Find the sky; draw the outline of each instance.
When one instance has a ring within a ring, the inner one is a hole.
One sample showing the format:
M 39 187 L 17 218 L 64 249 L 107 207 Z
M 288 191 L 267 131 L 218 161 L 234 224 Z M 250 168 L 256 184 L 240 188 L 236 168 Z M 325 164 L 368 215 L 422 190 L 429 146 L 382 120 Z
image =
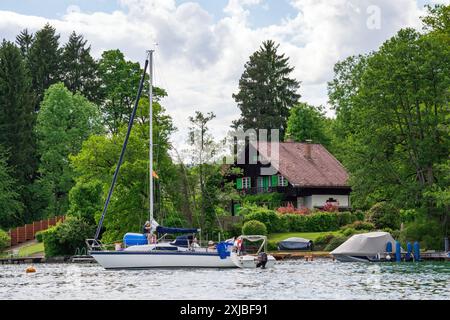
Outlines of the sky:
M 229 129 L 232 121 L 238 118 L 240 113 L 232 97 L 238 90 L 238 82 L 250 55 L 257 50 L 264 40 L 272 39 L 280 44 L 279 51 L 290 57 L 290 63 L 295 69 L 291 75 L 301 82 L 301 101 L 326 107 L 328 116 L 333 117 L 333 111 L 328 107 L 327 82 L 333 79 L 333 67 L 335 63 L 351 55 L 367 53 L 377 49 L 385 41 L 402 28 L 409 27 L 420 29 L 420 17 L 425 14 L 424 5 L 438 3 L 450 4 L 449 0 L 186 0 L 0 0 L 0 39 L 14 40 L 16 35 L 25 28 L 35 32 L 48 22 L 56 28 L 64 44 L 72 30 L 82 34 L 91 46 L 93 56 L 99 58 L 103 50 L 120 49 L 128 59 L 144 64 L 146 49 L 155 49 L 155 84 L 169 92 L 163 103 L 178 129 L 172 140 L 176 148 L 181 148 L 187 139 L 188 117 L 198 110 L 204 112 L 214 112 L 217 116 L 209 127 L 216 138 L 223 137 Z

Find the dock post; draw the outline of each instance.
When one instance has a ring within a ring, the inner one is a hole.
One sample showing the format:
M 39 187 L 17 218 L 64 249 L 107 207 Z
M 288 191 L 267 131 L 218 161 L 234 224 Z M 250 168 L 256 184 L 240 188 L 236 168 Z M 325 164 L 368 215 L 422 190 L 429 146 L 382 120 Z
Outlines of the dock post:
M 405 261 L 409 261 L 411 259 L 413 250 L 412 245 L 410 242 L 407 242 L 407 253 L 405 259 Z
M 449 252 L 449 238 L 446 236 L 444 239 L 444 250 L 445 252 Z
M 396 253 L 395 251 L 396 262 L 401 262 L 401 246 L 399 241 L 396 241 Z
M 414 244 L 414 257 L 415 261 L 420 261 L 420 246 L 418 241 L 417 240 Z

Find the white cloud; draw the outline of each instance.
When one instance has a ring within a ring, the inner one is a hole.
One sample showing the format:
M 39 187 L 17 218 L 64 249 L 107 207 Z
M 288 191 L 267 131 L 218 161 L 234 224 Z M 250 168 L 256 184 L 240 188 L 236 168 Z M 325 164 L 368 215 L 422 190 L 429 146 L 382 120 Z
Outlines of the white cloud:
M 40 17 L 19 14 L 0 10 L 0 37 L 13 40 L 19 31 L 25 28 L 36 31 L 49 21 L 61 34 L 63 42 L 73 30 L 84 35 L 91 45 L 93 54 L 98 58 L 103 50 L 119 48 L 130 59 L 142 62 L 145 57 L 145 51 L 158 43 L 155 70 L 156 84 L 167 89 L 169 96 L 164 103 L 180 131 L 174 137 L 175 144 L 180 147 L 186 138 L 187 119 L 196 109 L 204 112 L 213 111 L 218 115 L 211 127 L 218 138 L 227 131 L 232 120 L 238 118 L 239 112 L 231 96 L 237 90 L 239 77 L 249 56 L 258 48 L 263 40 L 272 39 L 281 44 L 279 49 L 291 58 L 290 62 L 295 68 L 294 76 L 302 82 L 301 93 L 305 102 L 327 105 L 326 84 L 333 77 L 333 64 L 349 55 L 368 52 L 379 47 L 381 43 L 405 26 L 419 27 L 419 16 L 424 14 L 414 0 L 333 0 L 291 0 L 293 15 L 278 24 L 260 28 L 251 28 L 246 21 L 254 5 L 265 5 L 263 0 L 230 0 L 224 10 L 226 15 L 217 21 L 197 3 L 189 2 L 178 5 L 174 0 L 119 0 L 122 10 L 109 13 L 96 12 L 88 14 L 80 10 L 69 10 L 62 18 L 50 20 Z M 367 6 L 375 5 L 380 8 L 381 18 L 380 29 L 372 30 L 367 28 Z

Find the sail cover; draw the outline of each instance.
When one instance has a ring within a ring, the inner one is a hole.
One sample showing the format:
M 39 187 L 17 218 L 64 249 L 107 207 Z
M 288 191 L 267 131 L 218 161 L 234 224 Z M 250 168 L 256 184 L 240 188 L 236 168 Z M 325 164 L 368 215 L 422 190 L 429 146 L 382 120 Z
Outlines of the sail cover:
M 180 233 L 184 234 L 191 233 L 196 233 L 200 231 L 200 229 L 196 229 L 192 228 L 193 229 L 179 228 L 171 228 L 159 226 L 156 229 L 157 232 L 161 234 L 173 234 Z
M 371 233 L 358 234 L 354 235 L 341 245 L 331 252 L 331 254 L 350 255 L 375 255 L 378 253 L 382 253 L 386 252 L 386 247 L 388 242 L 392 242 L 393 251 L 395 254 L 395 241 L 389 233 L 385 232 L 369 232 Z

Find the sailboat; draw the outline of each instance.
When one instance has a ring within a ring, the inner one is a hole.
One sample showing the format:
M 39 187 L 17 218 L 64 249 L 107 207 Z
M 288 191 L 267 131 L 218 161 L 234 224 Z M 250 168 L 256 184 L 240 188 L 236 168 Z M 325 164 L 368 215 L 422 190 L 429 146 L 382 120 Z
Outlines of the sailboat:
M 119 159 L 94 239 L 86 239 L 89 253 L 98 263 L 106 269 L 134 269 L 180 267 L 217 268 L 265 268 L 272 267 L 275 263 L 275 258 L 267 253 L 267 238 L 261 235 L 249 236 L 241 236 L 236 239 L 231 239 L 220 242 L 215 246 L 203 247 L 197 242 L 196 234 L 200 233 L 201 229 L 171 228 L 160 226 L 153 217 L 153 137 L 152 133 L 153 127 L 152 123 L 153 87 L 153 58 L 154 50 L 149 50 L 140 82 L 138 93 L 128 125 L 128 129 Z M 123 243 L 114 250 L 106 250 L 104 246 L 99 239 L 100 233 L 121 165 L 133 124 L 134 119 L 144 84 L 147 67 L 149 67 L 149 137 L 149 217 L 152 229 L 157 235 L 155 241 L 149 241 L 144 234 L 134 233 L 124 234 Z M 248 254 L 242 246 L 246 243 L 258 243 L 259 246 L 255 254 Z M 166 240 L 169 235 L 179 235 L 173 240 Z

